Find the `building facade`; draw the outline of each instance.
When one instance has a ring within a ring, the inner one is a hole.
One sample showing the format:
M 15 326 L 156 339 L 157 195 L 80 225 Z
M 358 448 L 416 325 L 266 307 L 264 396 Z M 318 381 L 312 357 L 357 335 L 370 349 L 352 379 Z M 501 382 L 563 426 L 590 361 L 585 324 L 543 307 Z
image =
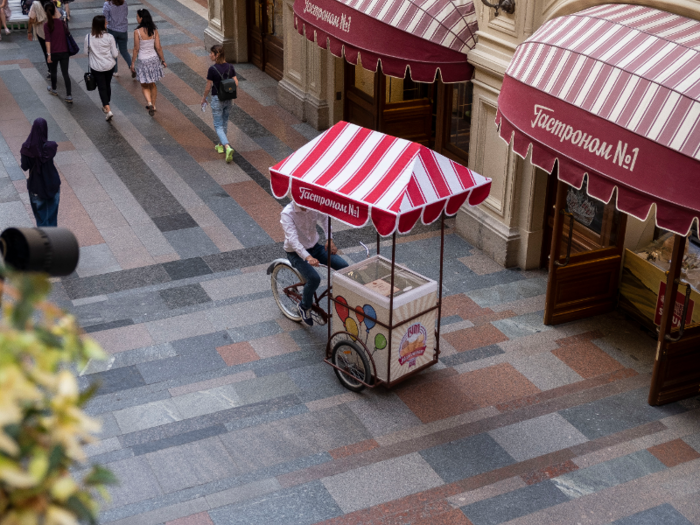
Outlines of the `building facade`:
M 252 62 L 278 80 L 278 100 L 281 105 L 315 128 L 322 130 L 343 119 L 374 129 L 422 143 L 468 166 L 475 171 L 493 180 L 491 194 L 481 206 L 461 210 L 456 218 L 459 233 L 503 266 L 527 269 L 546 267 L 551 237 L 551 222 L 547 217 L 553 195 L 552 177 L 519 157 L 499 138 L 495 124 L 498 97 L 505 72 L 518 45 L 549 20 L 604 3 L 599 0 L 517 0 L 513 15 L 487 7 L 478 0 L 474 4 L 478 26 L 476 45 L 467 53 L 474 70 L 472 81 L 445 85 L 438 79 L 432 84 L 413 82 L 409 75 L 400 79 L 369 71 L 335 56 L 300 34 L 295 24 L 294 0 L 210 0 L 206 44 L 223 43 L 229 60 L 236 62 Z M 700 4 L 692 0 L 636 0 L 634 4 L 645 5 L 694 19 L 700 19 Z M 653 235 L 653 224 L 630 219 L 627 223 L 626 245 L 638 244 Z

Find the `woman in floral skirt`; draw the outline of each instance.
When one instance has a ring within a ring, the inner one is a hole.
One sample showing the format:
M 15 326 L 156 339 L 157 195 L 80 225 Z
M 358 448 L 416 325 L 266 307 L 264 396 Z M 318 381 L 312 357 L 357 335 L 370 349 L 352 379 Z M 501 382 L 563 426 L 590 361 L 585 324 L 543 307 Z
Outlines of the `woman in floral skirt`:
M 167 67 L 162 50 L 158 31 L 148 10 L 142 9 L 137 11 L 137 20 L 138 26 L 134 33 L 134 49 L 131 70 L 136 73 L 137 80 L 141 83 L 142 90 L 147 103 L 146 108 L 152 117 L 156 110 L 157 87 L 156 82 L 163 77 L 163 68 Z

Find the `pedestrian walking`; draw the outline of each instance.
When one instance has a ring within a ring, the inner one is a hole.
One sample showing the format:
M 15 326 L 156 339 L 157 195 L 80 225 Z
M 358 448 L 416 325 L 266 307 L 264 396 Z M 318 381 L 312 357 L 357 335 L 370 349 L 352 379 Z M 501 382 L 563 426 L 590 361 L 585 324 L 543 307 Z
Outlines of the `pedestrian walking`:
M 111 93 L 111 81 L 116 65 L 116 59 L 118 55 L 116 42 L 113 36 L 107 32 L 106 19 L 103 15 L 93 17 L 91 32 L 85 36 L 85 53 L 89 55 L 89 63 L 90 69 L 95 78 L 101 101 L 103 111 L 106 115 L 106 120 L 109 121 L 114 117 L 110 107 Z
M 50 78 L 50 73 L 45 39 L 44 26 L 47 20 L 47 16 L 41 1 L 35 0 L 31 5 L 28 15 L 29 16 L 28 29 L 28 40 L 32 40 L 35 38 L 39 43 L 42 49 L 47 67 L 47 78 Z
M 220 100 L 218 96 L 221 81 L 225 79 L 234 79 L 237 88 L 238 80 L 234 66 L 226 62 L 223 45 L 213 45 L 210 50 L 209 57 L 214 63 L 209 69 L 207 73 L 207 82 L 202 101 L 202 105 L 206 104 L 207 97 L 211 92 L 210 102 L 214 126 L 220 142 L 215 146 L 216 152 L 226 154 L 225 158 L 227 163 L 232 162 L 234 150 L 230 147 L 227 135 L 229 116 L 232 104 L 232 100 Z
M 48 124 L 43 118 L 37 118 L 34 122 L 29 136 L 20 149 L 22 170 L 30 172 L 27 183 L 31 207 L 38 227 L 57 226 L 57 219 L 60 196 L 60 177 L 53 160 L 57 152 L 57 143 L 53 141 L 48 141 Z
M 159 33 L 150 13 L 147 9 L 137 10 L 137 28 L 134 32 L 134 47 L 131 68 L 132 73 L 135 72 L 138 80 L 141 84 L 142 91 L 147 103 L 146 108 L 152 117 L 156 111 L 157 86 L 156 82 L 163 77 L 163 68 L 167 67 L 160 43 Z
M 11 16 L 11 11 L 9 5 L 9 0 L 0 0 L 0 22 L 4 28 L 7 35 L 9 35 L 10 31 L 7 25 L 7 21 Z M 2 40 L 1 31 L 0 29 L 0 40 Z
M 70 9 L 69 4 L 73 2 L 75 0 L 64 0 L 61 2 L 63 7 L 65 10 L 65 19 L 70 22 Z
M 119 49 L 121 55 L 127 64 L 129 69 L 131 69 L 132 60 L 128 50 L 128 6 L 125 0 L 109 0 L 104 2 L 103 9 L 103 14 L 106 18 L 108 31 L 114 38 Z M 114 70 L 114 76 L 118 76 L 118 63 Z M 136 73 L 132 71 L 132 78 L 136 78 Z
M 51 76 L 51 86 L 46 86 L 49 93 L 55 96 L 59 96 L 56 90 L 57 84 L 57 69 L 60 64 L 62 76 L 66 87 L 66 93 L 65 101 L 69 103 L 73 102 L 71 81 L 68 73 L 70 56 L 68 51 L 67 36 L 68 30 L 65 22 L 61 19 L 61 15 L 54 4 L 50 2 L 45 5 L 45 10 L 47 17 L 47 21 L 44 25 L 45 40 L 47 49 L 47 59 Z

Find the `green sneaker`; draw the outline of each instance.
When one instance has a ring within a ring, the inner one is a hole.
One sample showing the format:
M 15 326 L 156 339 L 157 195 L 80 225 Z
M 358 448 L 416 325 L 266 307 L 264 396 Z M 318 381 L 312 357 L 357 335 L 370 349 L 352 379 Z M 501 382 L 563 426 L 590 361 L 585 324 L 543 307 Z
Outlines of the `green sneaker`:
M 232 162 L 233 158 L 233 155 L 234 151 L 232 147 L 226 146 L 226 162 L 228 163 Z
M 218 154 L 219 152 L 220 154 L 224 153 L 224 146 L 220 144 L 219 144 L 215 146 L 215 150 L 216 150 Z

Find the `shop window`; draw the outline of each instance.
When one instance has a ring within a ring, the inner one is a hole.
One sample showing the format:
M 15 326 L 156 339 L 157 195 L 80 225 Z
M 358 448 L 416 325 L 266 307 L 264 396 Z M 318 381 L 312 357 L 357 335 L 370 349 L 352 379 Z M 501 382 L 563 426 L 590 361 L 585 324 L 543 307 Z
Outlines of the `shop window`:
M 585 180 L 580 191 L 572 187 L 567 188 L 565 211 L 573 216 L 573 231 L 571 247 L 571 255 L 616 246 L 618 229 L 619 214 L 612 200 L 608 205 L 587 195 L 587 184 Z M 564 238 L 568 237 L 570 219 L 565 219 L 563 231 Z M 562 257 L 566 255 L 567 242 L 561 242 Z
M 472 107 L 472 99 L 473 87 L 471 82 L 452 84 L 447 87 L 446 128 L 446 134 L 444 142 L 445 149 L 465 162 L 468 159 L 471 123 Z

